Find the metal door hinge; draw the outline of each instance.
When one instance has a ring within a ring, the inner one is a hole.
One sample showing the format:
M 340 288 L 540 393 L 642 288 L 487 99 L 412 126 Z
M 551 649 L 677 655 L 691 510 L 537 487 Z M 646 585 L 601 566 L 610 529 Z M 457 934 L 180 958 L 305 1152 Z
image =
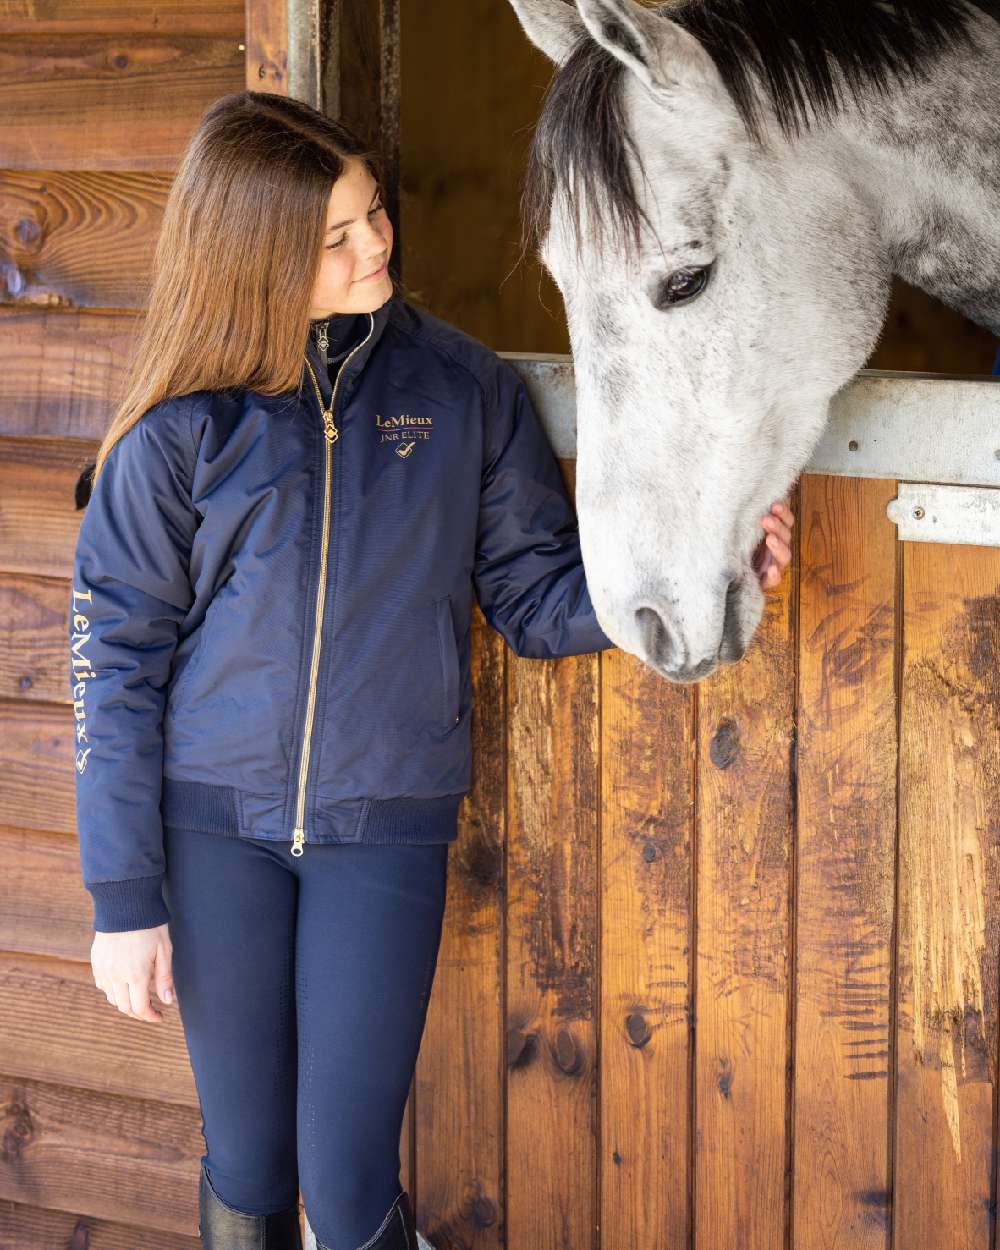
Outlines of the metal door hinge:
M 924 483 L 899 483 L 897 497 L 888 503 L 885 515 L 898 526 L 898 538 L 902 541 L 916 541 L 1000 547 L 1000 489 L 983 487 L 936 485 Z

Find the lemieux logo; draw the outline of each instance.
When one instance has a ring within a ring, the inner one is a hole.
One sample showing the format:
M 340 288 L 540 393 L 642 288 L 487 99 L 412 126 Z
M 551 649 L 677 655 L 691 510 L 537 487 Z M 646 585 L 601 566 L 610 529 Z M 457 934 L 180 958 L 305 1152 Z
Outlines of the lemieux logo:
M 89 618 L 80 611 L 81 606 L 92 607 L 92 590 L 82 590 L 73 585 L 72 591 L 71 613 L 72 617 L 71 656 L 72 689 L 76 739 L 75 764 L 77 772 L 82 774 L 86 769 L 91 747 L 82 745 L 88 742 L 86 727 L 86 705 L 85 698 L 88 681 L 96 676 L 94 669 L 84 650 L 89 644 L 91 637 Z
M 432 429 L 432 417 L 417 417 L 406 414 L 385 418 L 375 413 L 375 426 L 379 436 L 378 441 L 391 444 L 396 454 L 405 459 L 411 455 L 418 441 L 430 439 Z

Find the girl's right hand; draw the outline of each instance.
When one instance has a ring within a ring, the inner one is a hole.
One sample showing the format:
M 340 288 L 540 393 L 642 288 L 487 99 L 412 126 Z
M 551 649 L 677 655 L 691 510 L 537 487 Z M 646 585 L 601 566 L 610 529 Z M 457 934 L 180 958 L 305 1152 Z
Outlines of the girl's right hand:
M 168 1004 L 174 1000 L 171 967 L 172 946 L 169 938 L 168 925 L 164 923 L 155 927 L 132 931 L 114 932 L 95 932 L 91 953 L 91 964 L 96 986 L 104 991 L 109 1002 L 125 1014 L 137 1019 L 162 1022 L 162 1013 L 152 1007 L 150 1001 L 150 983 L 152 979 L 157 997 Z

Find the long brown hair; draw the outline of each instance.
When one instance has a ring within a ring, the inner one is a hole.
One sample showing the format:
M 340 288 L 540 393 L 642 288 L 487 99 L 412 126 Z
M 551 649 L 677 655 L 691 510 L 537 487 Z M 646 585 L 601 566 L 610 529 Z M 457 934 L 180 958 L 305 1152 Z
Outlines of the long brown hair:
M 242 386 L 269 395 L 295 388 L 301 379 L 312 291 L 321 257 L 330 192 L 350 156 L 362 159 L 377 183 L 382 184 L 379 155 L 345 127 L 297 99 L 246 90 L 221 97 L 208 107 L 186 147 L 169 193 L 155 250 L 147 309 L 128 368 L 123 395 L 99 449 L 92 480 L 96 479 L 111 448 L 153 405 L 171 396 Z

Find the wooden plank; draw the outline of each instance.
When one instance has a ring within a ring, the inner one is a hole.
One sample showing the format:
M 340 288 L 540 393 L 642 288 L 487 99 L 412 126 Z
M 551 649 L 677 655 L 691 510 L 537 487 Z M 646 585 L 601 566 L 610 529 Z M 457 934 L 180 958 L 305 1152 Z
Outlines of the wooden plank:
M 890 1207 L 889 1132 L 891 1109 L 890 1052 L 895 830 L 896 742 L 894 680 L 896 618 L 895 535 L 884 509 L 896 490 L 893 481 L 810 476 L 801 478 L 799 524 L 801 549 L 798 821 L 795 971 L 793 1224 L 790 1243 L 798 1250 L 882 1250 L 888 1243 Z
M 0 172 L 0 274 L 4 283 L 4 300 L 46 308 L 94 306 L 113 308 L 145 308 L 150 268 L 165 201 L 172 179 L 162 174 L 43 170 Z
M 601 652 L 601 830 L 599 887 L 600 1031 L 600 1243 L 604 1250 L 631 1250 L 638 1247 L 687 1247 L 690 1243 L 690 1061 L 694 1038 L 691 925 L 693 918 L 692 863 L 695 690 L 665 681 L 628 652 L 615 648 Z
M 0 573 L 0 619 L 4 624 L 0 637 L 0 697 L 30 702 L 71 702 L 68 617 L 70 606 L 70 585 L 68 580 Z
M 145 1250 L 196 1250 L 203 1245 L 199 1237 L 122 1224 L 77 1214 L 75 1210 L 55 1211 L 40 1209 L 36 1206 L 7 1202 L 0 1204 L 0 1223 L 3 1229 L 3 1250 L 39 1250 L 43 1247 L 68 1247 L 72 1250 L 133 1250 L 140 1246 Z
M 0 134 L 0 167 L 21 168 L 174 171 L 180 155 L 205 108 L 219 96 L 244 87 L 244 52 L 242 43 L 232 38 L 189 35 L 131 36 L 126 40 L 105 34 L 25 35 L 8 36 L 0 50 L 0 110 L 5 122 Z
M 88 950 L 84 962 L 0 951 L 0 1017 L 18 1022 L 18 1028 L 5 1034 L 3 1070 L 52 1087 L 67 1086 L 133 1101 L 146 1100 L 197 1110 L 197 1098 L 177 1004 L 163 1004 L 153 993 L 150 1000 L 163 1015 L 162 1022 L 136 1021 L 120 1012 L 94 983 Z
M 381 0 L 346 0 L 340 7 L 340 21 L 338 33 L 340 55 L 337 82 L 338 96 L 328 102 L 333 114 L 368 144 L 380 144 L 382 44 Z
M 1000 940 L 1000 582 L 1000 552 L 989 548 L 904 543 L 904 650 L 901 701 L 899 937 L 897 1017 L 896 1250 L 992 1250 L 994 1235 L 993 1185 L 997 1156 L 993 1119 L 997 1071 L 997 987 Z
M 71 440 L 62 441 L 21 438 L 0 438 L 0 571 L 65 578 L 71 577 L 75 545 L 82 512 L 76 508 L 76 486 L 83 468 L 93 461 L 96 449 L 92 444 Z
M 0 879 L 3 883 L 3 905 L 0 909 L 0 949 L 12 953 L 56 956 L 63 959 L 89 962 L 94 933 L 92 926 L 92 904 L 81 879 L 78 844 L 74 832 L 50 833 L 0 824 Z M 19 1013 L 12 1013 L 6 1017 L 13 1020 Z
M 507 826 L 508 830 L 507 1007 L 508 1126 L 505 1228 L 509 1246 L 556 1246 L 596 1250 L 598 1165 L 594 1091 L 596 1046 L 599 804 L 598 734 L 599 654 L 545 660 L 508 656 Z
M 449 851 L 449 888 L 444 931 L 425 1035 L 416 1071 L 416 1205 L 419 1228 L 437 1244 L 498 1250 L 502 1244 L 500 1212 L 503 1153 L 503 936 L 504 844 L 504 642 L 472 605 L 472 695 L 473 787 L 461 806 L 459 837 Z
M 0 823 L 27 830 L 75 832 L 74 751 L 72 707 L 47 704 L 31 704 L 0 700 L 0 730 L 4 743 L 4 783 L 0 790 Z
M 58 438 L 100 439 L 107 429 L 125 383 L 125 373 L 140 324 L 140 317 L 112 311 L 48 311 L 26 308 L 0 307 L 0 351 L 5 367 L 0 372 L 0 435 L 31 435 Z
M 0 1103 L 5 1109 L 5 1167 L 0 1170 L 0 1199 L 67 1211 L 104 1220 L 191 1235 L 198 1233 L 198 1167 L 204 1148 L 198 1108 L 40 1082 L 18 1076 L 0 1075 Z M 135 1030 L 154 1028 L 146 1022 L 128 1021 Z
M 245 62 L 244 69 L 246 89 L 288 95 L 288 59 L 289 37 L 287 3 L 279 3 L 274 0 L 245 0 Z
M 695 1062 L 695 1225 L 697 1245 L 780 1250 L 787 1244 L 786 1159 L 790 1154 L 790 1092 L 786 1088 L 789 1061 L 787 1004 L 791 940 L 789 906 L 791 853 L 794 836 L 792 800 L 795 700 L 795 609 L 798 557 L 793 547 L 793 563 L 776 590 L 768 592 L 764 617 L 743 662 L 724 668 L 698 686 L 697 965 L 697 1044 Z
M 89 33 L 118 34 L 196 34 L 239 39 L 243 32 L 244 16 L 242 0 L 213 0 L 209 5 L 200 0 L 131 0 L 127 6 L 111 0 L 6 0 L 0 7 L 0 35 L 40 35 Z

